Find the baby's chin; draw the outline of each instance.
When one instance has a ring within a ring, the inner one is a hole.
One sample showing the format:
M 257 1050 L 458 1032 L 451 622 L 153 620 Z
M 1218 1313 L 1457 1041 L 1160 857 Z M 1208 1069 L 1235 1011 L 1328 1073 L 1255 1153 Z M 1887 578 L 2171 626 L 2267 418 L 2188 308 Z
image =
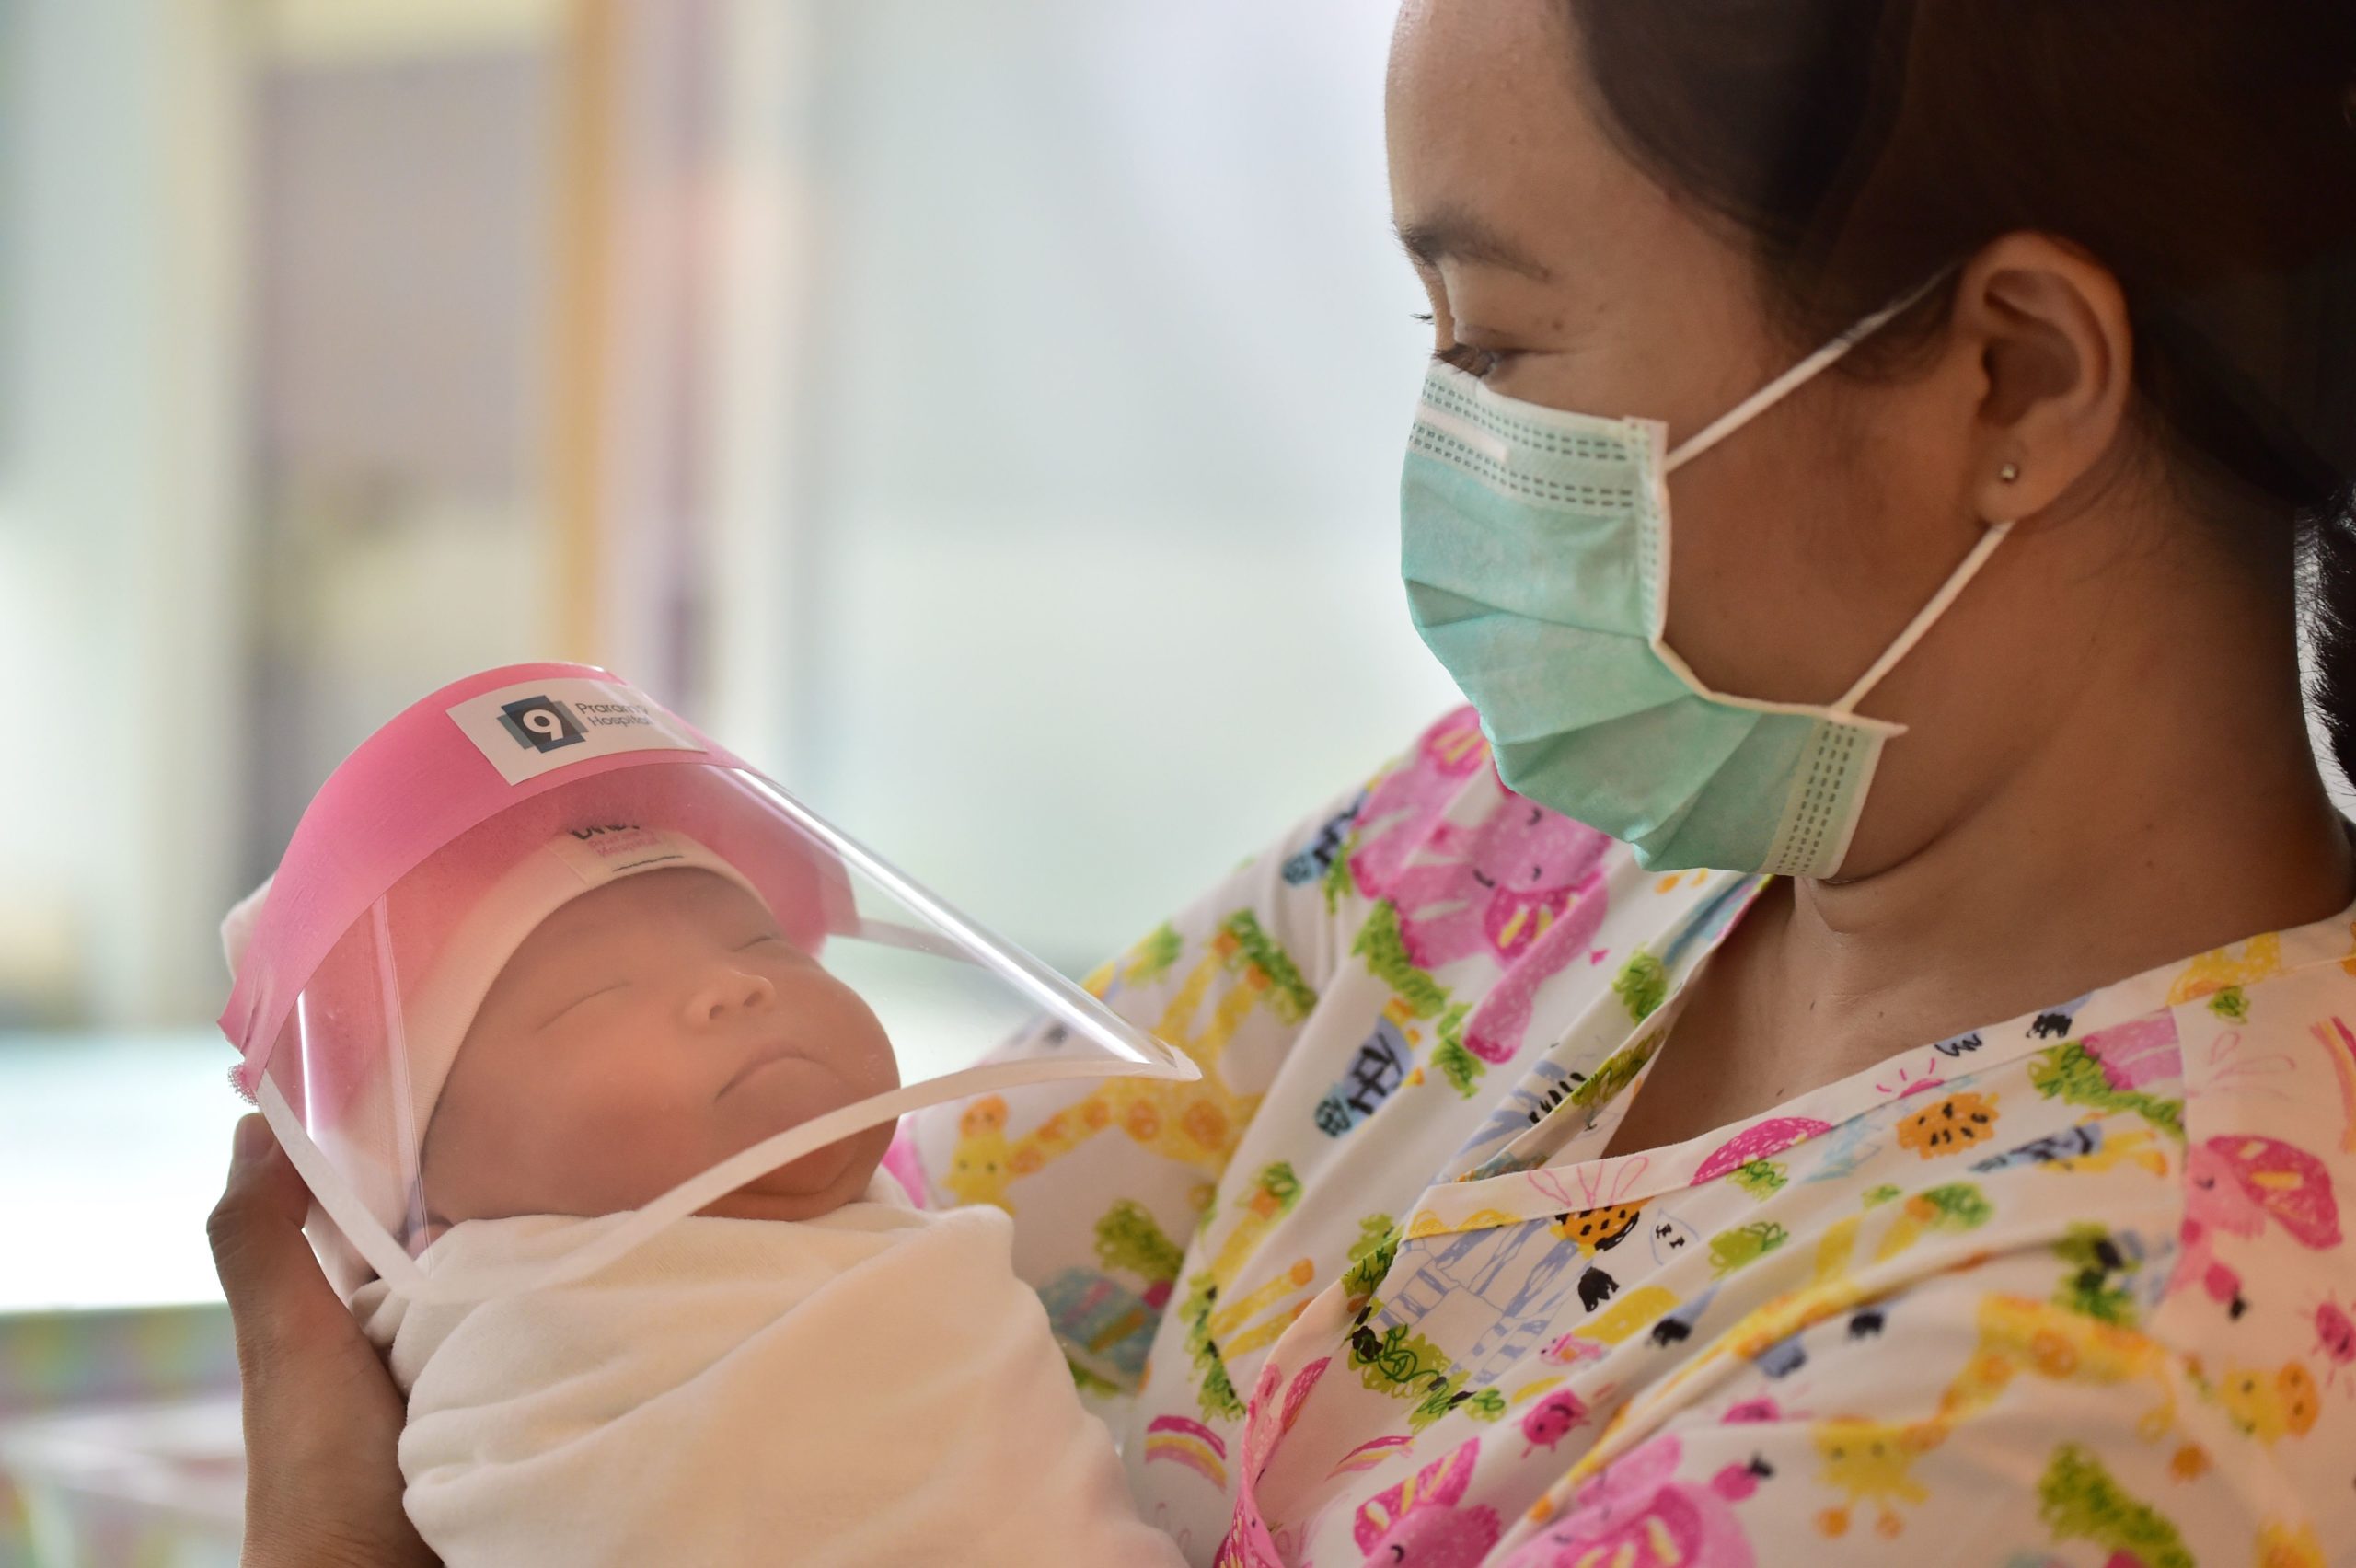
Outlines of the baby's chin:
M 762 1175 L 698 1212 L 707 1216 L 756 1219 L 791 1220 L 813 1218 L 863 1197 L 895 1131 L 889 1123 L 836 1142 Z

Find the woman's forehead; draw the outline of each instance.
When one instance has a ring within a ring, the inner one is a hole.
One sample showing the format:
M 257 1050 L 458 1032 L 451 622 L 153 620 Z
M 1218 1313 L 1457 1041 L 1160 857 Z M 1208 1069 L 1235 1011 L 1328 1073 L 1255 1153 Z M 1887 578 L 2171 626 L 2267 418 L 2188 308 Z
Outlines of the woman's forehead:
M 1665 223 L 1689 228 L 1667 194 L 1621 153 L 1586 102 L 1576 37 L 1555 0 L 1481 0 L 1480 5 L 1408 0 L 1394 37 L 1387 109 L 1394 221 L 1413 259 L 1430 269 L 1448 264 L 1487 267 L 1553 283 L 1650 248 Z

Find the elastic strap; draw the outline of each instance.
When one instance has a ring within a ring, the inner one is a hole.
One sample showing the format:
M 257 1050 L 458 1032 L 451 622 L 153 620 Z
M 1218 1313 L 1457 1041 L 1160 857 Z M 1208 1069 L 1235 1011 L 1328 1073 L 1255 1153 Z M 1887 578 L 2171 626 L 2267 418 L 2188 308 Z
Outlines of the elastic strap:
M 2013 529 L 2013 521 L 1992 524 L 1971 551 L 1879 659 L 1831 709 L 1837 717 L 1854 717 L 1854 708 L 1920 640 L 1940 618 Z
M 1949 266 L 1888 306 L 1867 317 L 1779 375 L 1669 454 L 1664 471 L 1672 471 L 1703 454 L 1852 351 L 1860 342 L 1925 296 L 1954 270 Z

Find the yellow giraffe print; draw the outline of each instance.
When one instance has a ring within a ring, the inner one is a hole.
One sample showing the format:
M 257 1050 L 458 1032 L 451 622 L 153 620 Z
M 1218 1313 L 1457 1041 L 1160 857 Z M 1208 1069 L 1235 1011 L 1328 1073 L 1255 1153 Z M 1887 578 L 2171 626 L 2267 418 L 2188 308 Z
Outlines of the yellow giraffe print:
M 2166 1370 L 2167 1355 L 2147 1335 L 2047 1302 L 2019 1296 L 1992 1295 L 1981 1301 L 1978 1313 L 1979 1339 L 1975 1352 L 1941 1398 L 1940 1419 L 1953 1421 L 1992 1404 L 2016 1374 L 2027 1371 L 2056 1380 L 2115 1385 L 2147 1378 L 2158 1392 L 2159 1403 L 2138 1420 L 2138 1433 L 2149 1441 L 2163 1437 L 2176 1424 L 2176 1396 Z
M 1314 1282 L 1315 1271 L 1311 1259 L 1302 1258 L 1242 1297 L 1226 1300 L 1226 1294 L 1277 1220 L 1289 1210 L 1299 1186 L 1287 1165 L 1269 1166 L 1242 1205 L 1235 1224 L 1209 1262 L 1208 1271 L 1222 1303 L 1208 1318 L 1208 1332 L 1228 1361 L 1275 1342 L 1308 1305 L 1307 1297 L 1282 1310 L 1279 1305 Z M 1265 1313 L 1269 1314 L 1253 1329 L 1243 1326 Z
M 2191 960 L 2176 980 L 2166 998 L 2166 1006 L 2175 1007 L 2235 987 L 2252 985 L 2281 972 L 2281 937 L 2278 932 L 2254 937 L 2246 943 L 2215 950 Z
M 1879 1296 L 1888 1286 L 1865 1285 L 1853 1271 L 1865 1214 L 1831 1221 L 1815 1247 L 1807 1283 L 1765 1300 L 1728 1327 L 1621 1413 L 1658 1408 L 1694 1379 L 1720 1375 L 1715 1370 L 1729 1360 L 1755 1361 L 1775 1344 L 1806 1329 L 1863 1305 Z M 1872 1261 L 1883 1263 L 1914 1243 L 1925 1230 L 1940 1223 L 1944 1210 L 1927 1193 L 1917 1193 L 1898 1205 Z M 1574 1483 L 1620 1455 L 1611 1443 L 1611 1426 L 1571 1468 L 1566 1478 Z M 1608 1309 L 1604 1316 L 1646 1293 L 1642 1288 Z M 1595 1337 L 1593 1325 L 1581 1329 L 1582 1337 Z M 1955 1192 L 1953 1185 L 1931 1192 Z
M 1284 1300 L 1312 1285 L 1316 1274 L 1311 1260 L 1302 1258 L 1253 1291 L 1219 1308 L 1209 1319 L 1209 1331 L 1223 1358 L 1230 1361 L 1250 1352 L 1276 1342 L 1310 1303 L 1307 1296 L 1284 1307 Z M 1264 1312 L 1268 1314 L 1257 1325 L 1247 1330 L 1242 1326 Z
M 965 1107 L 959 1120 L 959 1137 L 943 1183 L 963 1204 L 999 1204 L 1010 1173 L 1011 1147 L 1004 1133 L 1007 1112 L 1006 1102 L 997 1095 L 986 1095 Z
M 1910 1472 L 1916 1458 L 1941 1444 L 1958 1423 L 1995 1401 L 2016 1376 L 2024 1372 L 2058 1380 L 2106 1384 L 2148 1380 L 2158 1392 L 2159 1403 L 2138 1420 L 2138 1431 L 2146 1440 L 2158 1441 L 2175 1426 L 2176 1401 L 2164 1351 L 2149 1337 L 2044 1301 L 1997 1294 L 1982 1299 L 1977 1315 L 1978 1341 L 1974 1353 L 1943 1395 L 1935 1416 L 1902 1424 L 1844 1416 L 1817 1424 L 1811 1434 L 1823 1464 L 1822 1480 L 1847 1494 L 1845 1503 L 1818 1515 L 1819 1528 L 1831 1537 L 1846 1533 L 1852 1510 L 1869 1501 L 1876 1507 L 1876 1530 L 1886 1537 L 1899 1534 L 1904 1524 L 1893 1503 L 1920 1504 L 1928 1494 Z
M 1230 918 L 1216 931 L 1151 1032 L 1194 1058 L 1204 1075 L 1193 1083 L 1116 1078 L 1016 1137 L 1004 1135 L 1006 1105 L 994 1095 L 976 1101 L 962 1120 L 946 1185 L 964 1203 L 987 1203 L 1013 1212 L 1006 1192 L 1013 1178 L 1034 1174 L 1109 1128 L 1214 1180 L 1222 1172 L 1262 1096 L 1232 1091 L 1219 1070 L 1220 1058 L 1244 1020 L 1259 1007 L 1296 1015 L 1314 1000 L 1288 964 L 1246 914 Z M 1123 970 L 1116 964 L 1091 978 L 1097 990 Z M 1224 975 L 1233 981 L 1213 999 L 1214 985 Z

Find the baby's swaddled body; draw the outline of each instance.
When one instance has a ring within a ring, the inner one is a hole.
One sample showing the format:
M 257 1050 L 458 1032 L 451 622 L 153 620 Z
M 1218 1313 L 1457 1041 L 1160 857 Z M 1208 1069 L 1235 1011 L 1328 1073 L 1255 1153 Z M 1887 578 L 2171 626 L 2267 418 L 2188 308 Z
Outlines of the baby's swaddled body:
M 769 1170 L 645 1239 L 582 1281 L 441 1306 L 363 1285 L 352 1303 L 410 1401 L 399 1452 L 408 1511 L 428 1544 L 456 1567 L 674 1568 L 1173 1563 L 1175 1545 L 1137 1520 L 1107 1429 L 1082 1409 L 1037 1297 L 1011 1271 L 1010 1218 L 998 1209 L 921 1213 L 878 1166 L 893 1129 L 888 1121 Z M 685 836 L 638 828 L 555 838 L 503 873 L 435 975 L 456 973 L 464 1008 L 422 1007 L 439 1029 L 411 1029 L 407 1066 L 420 1125 L 419 1262 L 453 1277 L 557 1262 L 686 1179 L 776 1133 L 899 1083 L 893 1046 L 866 1000 L 785 933 L 793 928 L 742 870 Z
M 1011 1272 L 1010 1220 L 993 1208 L 920 1213 L 879 1172 L 862 1200 L 800 1222 L 699 1216 L 672 1227 L 583 1281 L 474 1305 L 410 1303 L 371 1284 L 352 1302 L 410 1400 L 399 1452 L 408 1511 L 429 1545 L 452 1566 L 597 1565 L 1171 1564 L 1181 1561 L 1170 1539 L 1137 1519 L 1108 1432 L 1081 1407 L 1038 1299 Z M 615 1218 L 524 1217 L 462 1223 L 434 1243 L 514 1260 L 544 1254 Z

